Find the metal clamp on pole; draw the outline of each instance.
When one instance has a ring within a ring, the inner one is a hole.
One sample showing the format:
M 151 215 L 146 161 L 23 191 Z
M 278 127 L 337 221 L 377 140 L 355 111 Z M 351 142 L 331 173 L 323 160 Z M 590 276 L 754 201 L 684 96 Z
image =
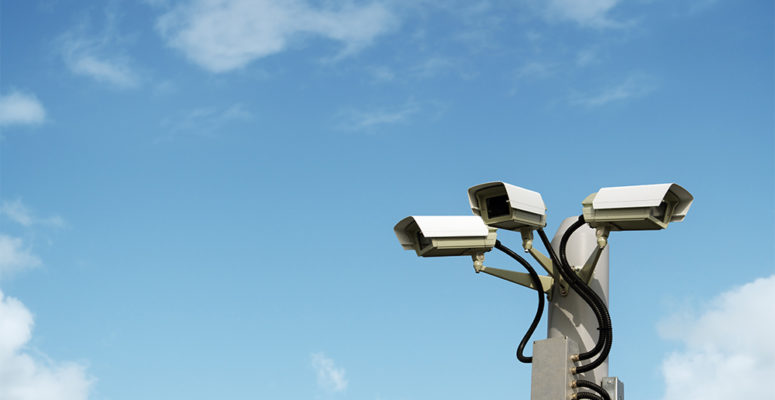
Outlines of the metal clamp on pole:
M 585 263 L 584 266 L 579 269 L 574 268 L 579 276 L 585 283 L 589 283 L 601 254 L 607 245 L 607 238 L 610 230 L 606 227 L 600 227 L 596 229 L 597 245 L 588 258 Z
M 526 252 L 528 252 L 550 275 L 553 279 L 553 281 L 558 283 L 561 296 L 566 296 L 568 293 L 568 285 L 556 269 L 551 259 L 533 247 L 533 229 L 521 229 L 521 233 L 523 241 L 522 245 Z M 553 291 L 547 290 L 548 299 L 551 301 Z M 543 288 L 548 288 L 545 284 Z

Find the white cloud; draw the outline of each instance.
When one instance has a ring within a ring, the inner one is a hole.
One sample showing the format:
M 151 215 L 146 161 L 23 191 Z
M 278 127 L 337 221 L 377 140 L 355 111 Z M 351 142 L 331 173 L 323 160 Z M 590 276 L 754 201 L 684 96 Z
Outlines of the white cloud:
M 13 237 L 0 233 L 0 278 L 20 270 L 41 265 L 40 259 L 24 246 L 22 239 Z
M 46 117 L 46 113 L 44 108 L 35 95 L 14 91 L 8 94 L 0 96 L 0 126 L 15 125 L 26 125 L 42 123 Z
M 335 8 L 330 6 L 331 2 L 323 2 L 325 6 L 316 7 L 303 0 L 272 1 L 268 0 L 198 0 L 191 3 L 182 3 L 159 18 L 157 27 L 169 45 L 181 51 L 191 60 L 202 67 L 213 72 L 224 72 L 240 68 L 257 59 L 283 51 L 293 43 L 307 36 L 317 36 L 340 42 L 345 46 L 338 57 L 353 53 L 369 45 L 376 37 L 389 31 L 396 24 L 396 18 L 386 6 L 377 2 L 357 5 L 350 1 L 337 2 L 343 4 Z
M 64 225 L 64 221 L 61 217 L 57 216 L 46 218 L 42 218 L 35 216 L 29 208 L 23 204 L 19 198 L 13 201 L 3 201 L 0 205 L 0 214 L 4 215 L 13 221 L 25 227 L 29 227 L 33 225 L 44 225 L 60 227 Z
M 546 12 L 549 19 L 573 21 L 582 26 L 586 27 L 603 28 L 616 27 L 621 25 L 609 17 L 609 13 L 619 2 L 619 0 L 549 0 L 545 2 Z
M 732 289 L 715 298 L 700 315 L 676 314 L 660 324 L 659 330 L 664 337 L 682 342 L 684 348 L 669 355 L 663 362 L 662 367 L 666 388 L 665 400 L 701 399 L 706 400 L 741 399 L 766 399 L 772 396 L 771 380 L 775 375 L 775 342 L 772 338 L 772 333 L 775 329 L 775 275 Z
M 31 338 L 33 318 L 29 310 L 17 299 L 5 296 L 0 291 L 0 399 L 15 400 L 76 400 L 87 399 L 94 380 L 86 375 L 84 366 L 73 362 L 57 363 L 46 359 L 41 360 L 25 352 L 25 346 Z
M 622 101 L 627 99 L 641 97 L 646 95 L 655 89 L 655 84 L 652 78 L 644 75 L 634 74 L 628 77 L 621 83 L 607 87 L 596 93 L 592 93 L 580 95 L 576 95 L 571 98 L 571 103 L 591 107 L 601 106 L 613 102 Z
M 345 370 L 336 366 L 333 360 L 329 358 L 323 353 L 315 353 L 311 355 L 311 363 L 316 372 L 318 385 L 324 389 L 336 392 L 344 391 L 348 387 L 348 382 L 345 376 Z

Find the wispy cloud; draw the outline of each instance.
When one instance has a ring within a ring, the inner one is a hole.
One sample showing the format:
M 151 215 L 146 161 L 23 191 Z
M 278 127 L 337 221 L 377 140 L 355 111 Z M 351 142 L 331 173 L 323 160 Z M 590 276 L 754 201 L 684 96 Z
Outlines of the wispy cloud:
M 367 69 L 368 71 L 376 82 L 388 82 L 393 81 L 396 77 L 395 72 L 390 68 L 386 66 L 375 66 Z
M 0 233 L 0 278 L 6 277 L 21 270 L 39 266 L 41 263 L 40 259 L 32 253 L 29 247 L 25 246 L 22 239 L 10 236 Z
M 512 22 L 506 13 L 500 12 L 499 7 L 489 0 L 467 0 L 469 1 L 449 2 L 451 1 L 438 2 L 437 5 L 444 4 L 443 8 L 452 16 L 458 18 L 461 24 L 452 37 L 462 44 L 472 53 L 498 51 L 502 44 L 498 39 L 502 32 L 502 28 Z
M 366 130 L 382 126 L 396 124 L 406 122 L 412 117 L 420 112 L 421 108 L 419 104 L 414 101 L 410 101 L 397 107 L 387 108 L 365 109 L 349 109 L 342 111 L 338 114 L 338 127 L 345 130 Z
M 9 276 L 16 272 L 41 265 L 41 261 L 39 257 L 33 253 L 30 246 L 25 244 L 23 239 L 0 232 L 0 279 Z M 43 218 L 36 215 L 19 199 L 11 201 L 5 200 L 0 203 L 0 216 L 5 218 L 18 224 L 29 231 L 34 226 L 62 227 L 66 224 L 61 217 L 55 216 Z
M 443 56 L 433 56 L 421 61 L 413 66 L 409 70 L 409 74 L 414 77 L 421 78 L 435 78 L 450 73 L 455 73 L 463 78 L 470 78 L 473 74 L 464 72 L 460 61 L 455 59 Z
M 656 87 L 654 79 L 645 75 L 633 74 L 620 83 L 609 86 L 597 92 L 582 94 L 576 94 L 571 97 L 571 103 L 588 107 L 594 107 L 601 106 L 606 104 L 644 96 L 652 92 Z
M 57 42 L 59 50 L 68 69 L 75 74 L 85 76 L 100 82 L 119 88 L 133 88 L 138 86 L 141 80 L 134 67 L 131 59 L 121 48 L 122 39 L 117 30 L 117 14 L 111 10 L 107 10 L 104 29 L 99 32 L 93 33 L 89 32 L 89 24 L 85 22 L 66 32 L 59 37 Z
M 187 136 L 214 137 L 230 127 L 231 124 L 250 121 L 254 117 L 252 113 L 246 109 L 244 105 L 237 103 L 225 108 L 213 107 L 203 107 L 184 112 L 174 116 L 164 119 L 161 123 L 164 133 L 159 140 L 168 140 L 176 137 Z
M 665 400 L 704 399 L 710 400 L 735 399 L 761 399 L 770 398 L 772 393 L 771 380 L 775 373 L 775 343 L 772 339 L 772 333 L 775 329 L 775 316 L 772 308 L 775 303 L 775 275 L 732 289 L 718 296 L 702 312 L 677 314 L 660 323 L 659 330 L 663 337 L 681 342 L 683 349 L 669 355 L 661 364 L 666 387 Z
M 13 91 L 4 95 L 0 95 L 0 126 L 19 125 L 30 125 L 39 124 L 45 121 L 46 117 L 46 113 L 43 106 L 34 94 L 26 93 L 17 91 Z
M 599 62 L 600 61 L 600 57 L 598 53 L 595 49 L 587 48 L 589 49 L 583 49 L 577 52 L 576 58 L 575 62 L 577 66 L 582 67 L 590 66 Z
M 348 1 L 335 6 L 330 2 L 316 2 L 312 4 L 305 0 L 276 1 L 266 0 L 198 0 L 190 3 L 181 3 L 158 19 L 157 28 L 170 46 L 182 51 L 191 61 L 212 72 L 225 72 L 240 68 L 257 59 L 284 51 L 293 44 L 302 42 L 305 37 L 316 36 L 339 42 L 344 46 L 336 57 L 343 57 L 356 52 L 372 43 L 375 38 L 391 30 L 397 23 L 397 18 L 386 5 L 378 2 L 359 4 Z
M 0 214 L 25 227 L 29 227 L 33 225 L 42 225 L 60 227 L 64 225 L 64 220 L 58 216 L 43 218 L 37 216 L 19 199 L 11 201 L 6 200 L 0 203 Z
M 80 42 L 72 46 L 68 52 L 67 61 L 70 68 L 74 73 L 88 76 L 98 81 L 106 82 L 119 87 L 126 88 L 135 87 L 138 82 L 138 78 L 124 60 L 116 59 L 101 58 L 94 54 L 88 53 L 92 50 L 87 50 L 84 46 L 84 42 Z
M 689 14 L 696 14 L 706 10 L 717 4 L 720 0 L 695 0 L 688 2 L 689 10 Z
M 452 75 L 457 78 L 470 79 L 477 75 L 463 60 L 440 55 L 434 55 L 410 63 L 412 64 L 395 67 L 379 66 L 367 68 L 367 70 L 375 82 L 396 82 L 406 83 L 411 81 L 435 79 Z
M 539 79 L 546 78 L 555 74 L 558 68 L 558 64 L 554 63 L 541 62 L 537 61 L 532 61 L 524 64 L 515 71 L 516 78 L 521 79 Z
M 33 317 L 29 310 L 17 299 L 6 296 L 0 291 L 0 399 L 86 400 L 95 380 L 88 376 L 83 365 L 71 362 L 58 363 L 46 358 L 42 360 L 24 351 L 25 347 L 31 338 L 33 322 Z M 3 237 L 0 236 L 0 245 Z
M 621 27 L 622 23 L 616 21 L 611 18 L 609 13 L 621 0 L 549 0 L 544 3 L 546 17 L 552 20 L 571 21 L 583 27 L 604 28 Z
M 333 360 L 329 358 L 323 353 L 315 353 L 311 355 L 311 362 L 312 366 L 316 372 L 318 384 L 321 388 L 335 392 L 342 392 L 347 388 L 348 382 L 345 376 L 345 370 L 336 366 Z

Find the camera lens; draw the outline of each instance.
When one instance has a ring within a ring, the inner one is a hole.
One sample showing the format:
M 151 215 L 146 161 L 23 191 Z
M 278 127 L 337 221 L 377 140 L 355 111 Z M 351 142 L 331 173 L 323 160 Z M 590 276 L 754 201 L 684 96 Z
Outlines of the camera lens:
M 505 215 L 509 215 L 511 207 L 507 195 L 500 195 L 502 196 L 497 196 L 486 199 L 487 216 L 490 219 Z

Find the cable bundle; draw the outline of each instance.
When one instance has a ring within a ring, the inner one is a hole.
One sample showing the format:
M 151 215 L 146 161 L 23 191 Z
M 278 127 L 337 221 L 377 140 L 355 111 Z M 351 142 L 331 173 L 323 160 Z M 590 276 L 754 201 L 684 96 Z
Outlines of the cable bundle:
M 600 332 L 598 340 L 593 348 L 577 355 L 576 361 L 587 360 L 599 356 L 587 364 L 576 367 L 571 371 L 575 374 L 579 374 L 590 371 L 602 364 L 609 354 L 612 343 L 612 326 L 607 306 L 597 293 L 588 286 L 577 274 L 568 263 L 566 254 L 567 244 L 571 235 L 586 223 L 581 215 L 578 220 L 568 228 L 561 239 L 559 260 L 543 229 L 538 229 L 539 236 L 547 250 L 554 265 L 569 285 L 590 307 L 594 313 L 598 322 Z M 542 316 L 545 303 L 544 296 L 544 290 L 537 273 L 525 259 L 503 245 L 500 241 L 496 241 L 495 247 L 516 260 L 526 268 L 538 293 L 539 301 L 537 311 L 532 323 L 521 341 L 516 353 L 518 360 L 524 363 L 532 363 L 532 357 L 524 355 L 524 349 L 529 339 L 534 332 Z M 584 380 L 575 380 L 574 387 L 586 388 L 598 393 L 586 392 L 579 392 L 574 395 L 574 399 L 610 400 L 609 394 L 599 385 L 593 382 Z

